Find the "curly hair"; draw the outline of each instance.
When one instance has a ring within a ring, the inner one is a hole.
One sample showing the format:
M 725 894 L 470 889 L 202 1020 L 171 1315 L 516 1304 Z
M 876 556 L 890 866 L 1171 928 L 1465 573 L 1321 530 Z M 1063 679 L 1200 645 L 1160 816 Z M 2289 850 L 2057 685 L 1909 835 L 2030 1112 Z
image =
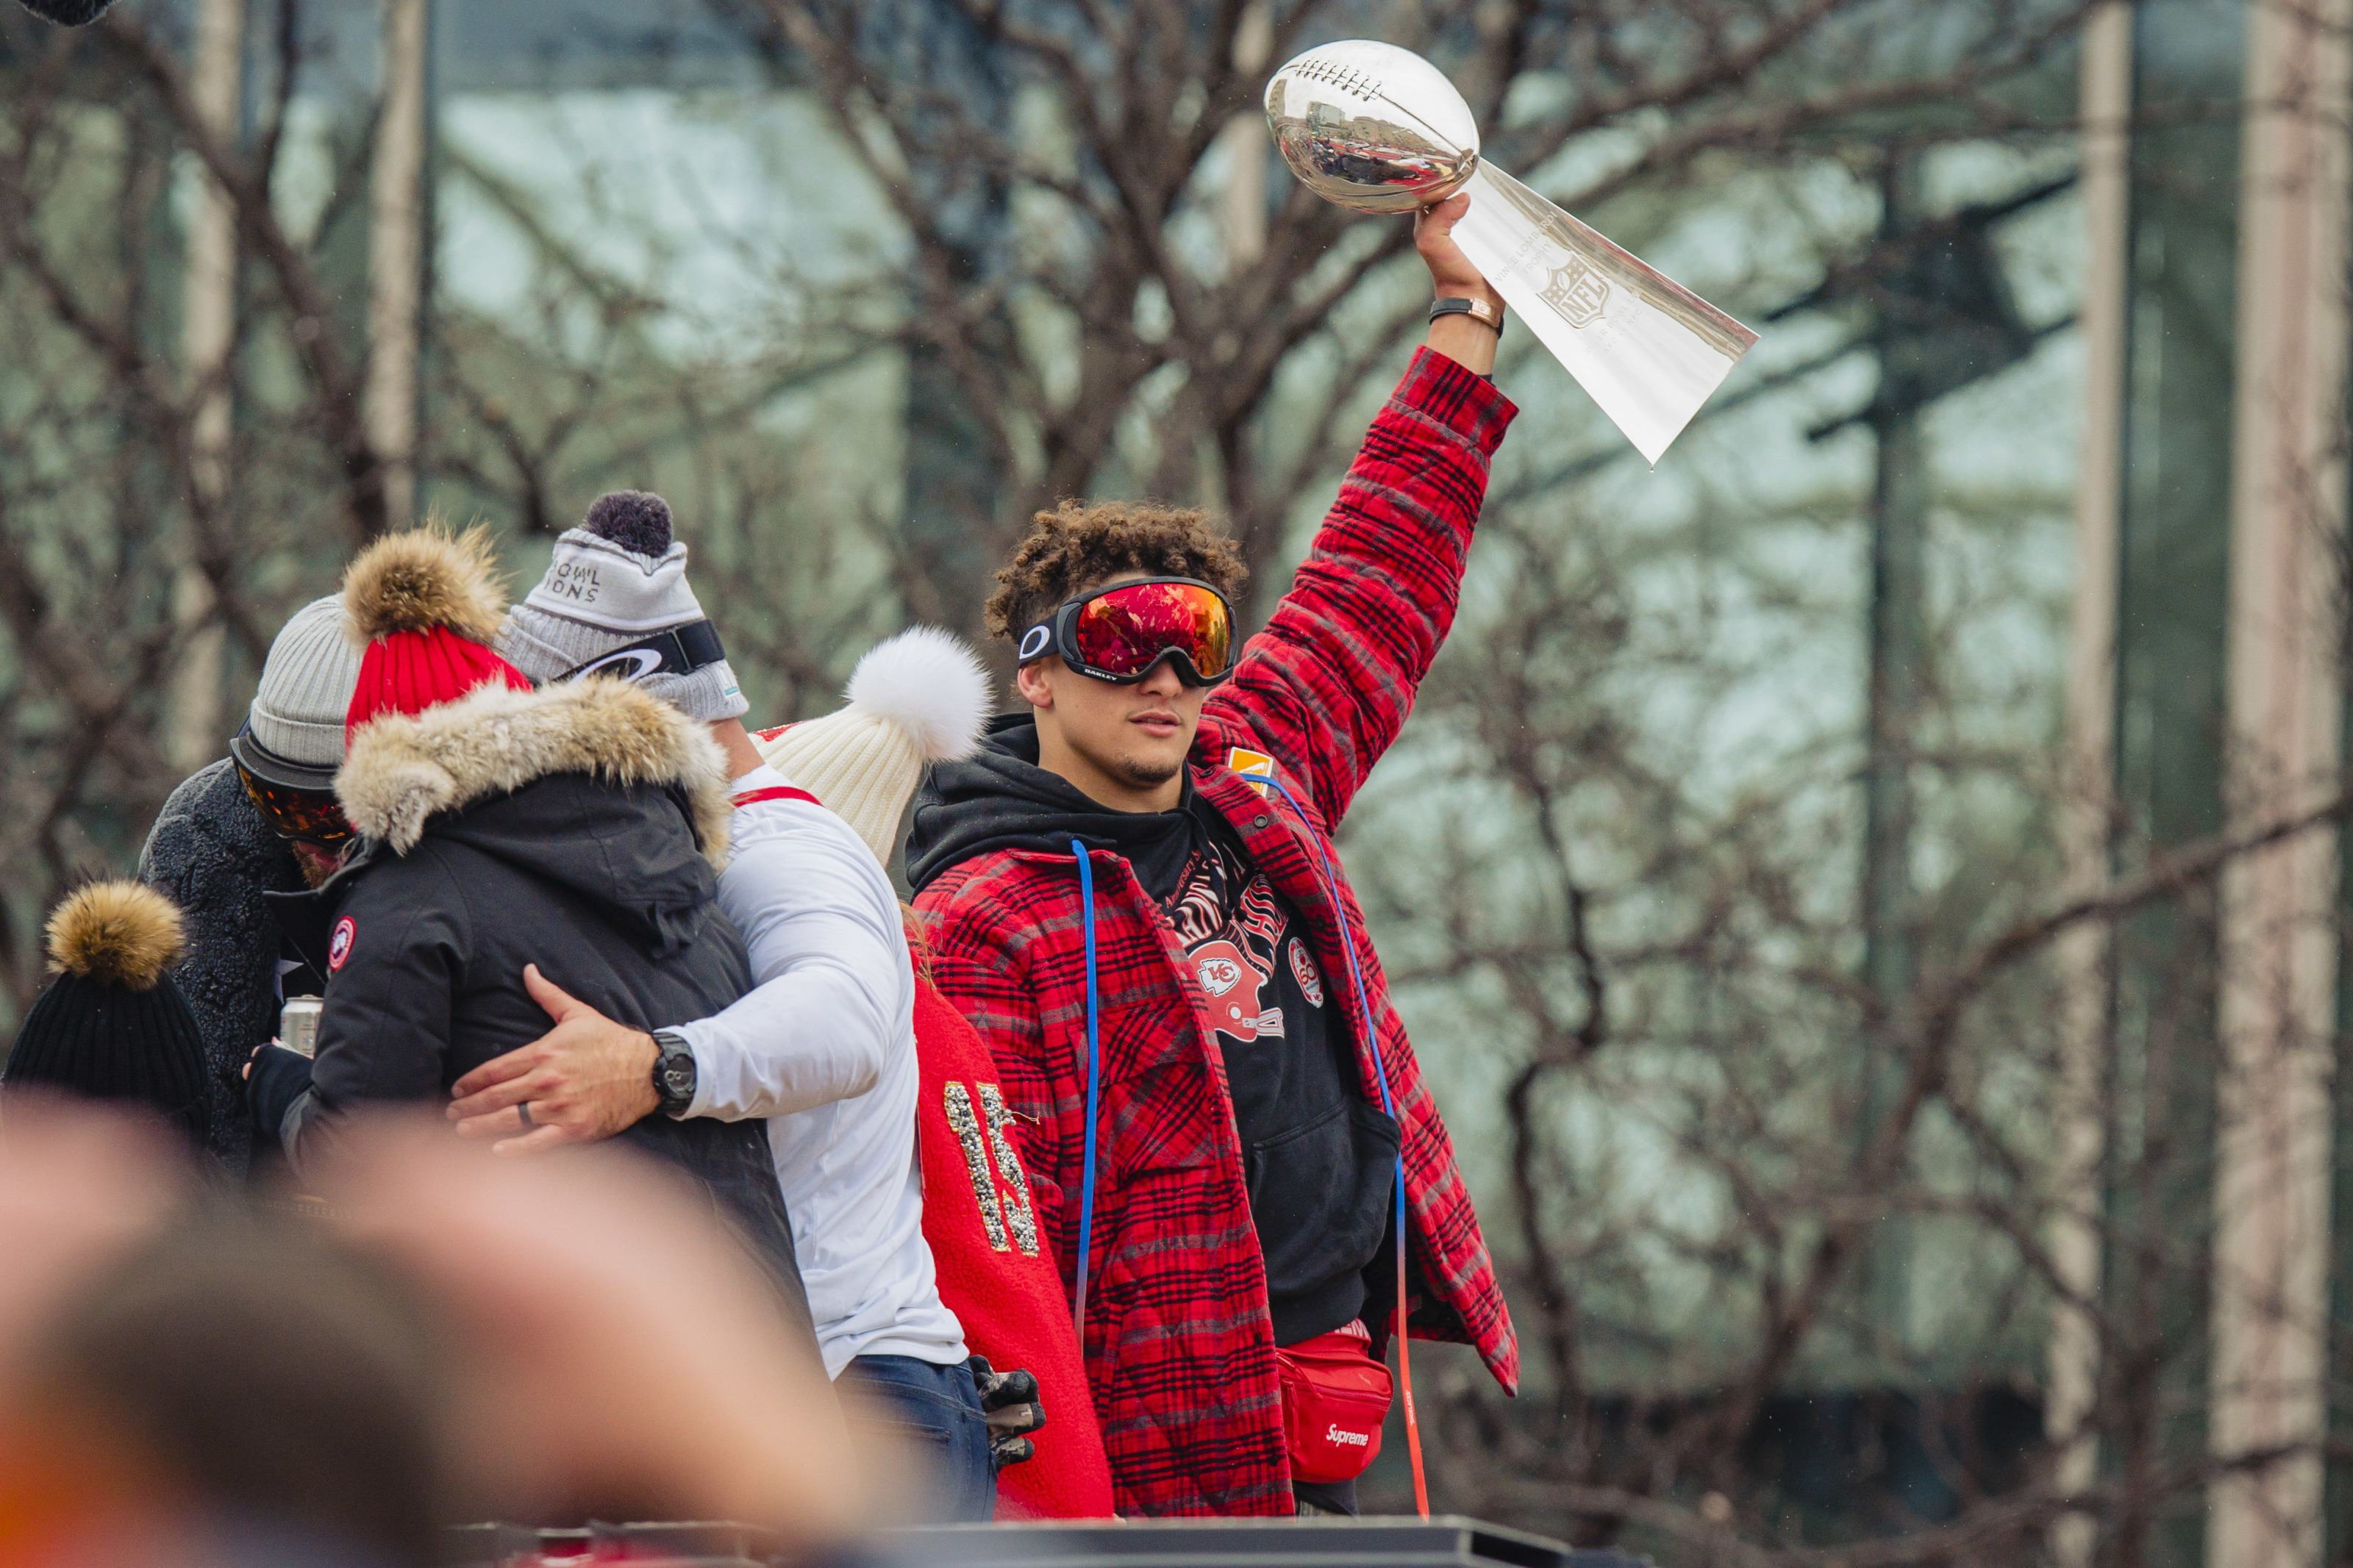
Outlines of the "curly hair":
M 1053 510 L 1038 512 L 1010 562 L 996 574 L 999 587 L 986 607 L 986 626 L 994 637 L 1012 638 L 1068 599 L 1111 578 L 1131 572 L 1196 578 L 1231 595 L 1247 577 L 1247 569 L 1232 541 L 1208 524 L 1204 511 L 1135 501 L 1081 502 L 1068 499 Z

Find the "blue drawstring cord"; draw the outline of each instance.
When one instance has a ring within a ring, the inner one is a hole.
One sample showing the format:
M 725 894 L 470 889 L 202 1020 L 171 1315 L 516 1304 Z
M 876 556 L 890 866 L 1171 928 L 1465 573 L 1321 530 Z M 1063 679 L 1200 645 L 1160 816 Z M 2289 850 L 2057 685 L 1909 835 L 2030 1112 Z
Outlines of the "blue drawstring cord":
M 1091 1259 L 1092 1219 L 1095 1191 L 1100 1079 L 1099 1005 L 1096 932 L 1092 864 L 1083 842 L 1074 838 L 1071 846 L 1078 865 L 1082 893 L 1087 1005 L 1088 1078 L 1078 1250 L 1072 1319 L 1083 1357 L 1085 1307 Z M 1301 820 L 1317 851 L 1325 892 L 1337 925 L 1366 1038 L 1373 1056 L 1384 1111 L 1399 1129 L 1399 1150 L 1394 1164 L 1394 1227 L 1401 1263 L 1407 1242 L 1407 1193 L 1402 1154 L 1402 1132 L 1379 1044 L 1377 1029 L 1328 847 L 1288 788 L 1271 776 L 1260 780 L 1279 793 Z M 1400 1266 L 1399 1334 L 1404 1329 L 1403 1269 Z
M 1083 1170 L 1073 1316 L 1080 1352 L 1084 1356 L 1084 1326 L 1095 1182 L 1100 1062 L 1098 993 L 1094 905 L 1091 861 L 1082 841 L 1074 838 L 1071 844 L 1079 867 L 1082 904 L 1086 985 L 1088 1065 L 1086 1114 L 1083 1142 Z
M 1091 861 L 1082 840 L 1072 839 L 1071 847 L 1079 868 L 1082 905 L 1087 1005 L 1088 1081 L 1074 1318 L 1083 1352 L 1083 1322 L 1089 1268 L 1097 1147 L 1097 1117 L 1100 1080 L 1099 1015 L 1095 920 Z M 1328 851 L 1294 797 L 1280 781 L 1270 777 L 1262 781 L 1280 793 L 1311 831 L 1309 835 L 1318 852 L 1325 892 L 1340 929 L 1343 949 L 1374 1058 L 1384 1112 L 1395 1122 L 1398 1118 L 1368 997 Z M 1406 1234 L 1406 1192 L 1401 1150 L 1396 1161 L 1395 1200 L 1396 1233 L 1401 1247 Z
M 1405 1246 L 1406 1226 L 1405 1174 L 1402 1161 L 1402 1122 L 1398 1121 L 1377 1037 L 1377 1027 L 1369 1004 L 1348 921 L 1337 892 L 1336 877 L 1324 837 L 1314 832 L 1306 814 L 1286 787 L 1271 775 L 1261 780 L 1281 794 L 1309 831 L 1321 862 L 1325 892 L 1338 927 L 1354 988 L 1375 1062 L 1384 1112 L 1398 1124 L 1400 1150 L 1396 1162 L 1396 1229 L 1398 1247 Z
M 1317 833 L 1295 797 L 1270 773 L 1262 781 L 1281 794 L 1300 820 L 1318 851 L 1326 892 L 1340 935 L 1380 1085 L 1383 1109 L 1398 1129 L 1398 1150 L 1394 1169 L 1394 1225 L 1397 1268 L 1396 1332 L 1406 1426 L 1418 1514 L 1425 1521 L 1430 1517 L 1429 1495 L 1410 1374 L 1408 1342 L 1408 1234 L 1406 1174 L 1402 1159 L 1404 1129 L 1394 1104 L 1378 1041 L 1377 1024 L 1372 1013 L 1347 918 L 1340 900 L 1326 835 Z

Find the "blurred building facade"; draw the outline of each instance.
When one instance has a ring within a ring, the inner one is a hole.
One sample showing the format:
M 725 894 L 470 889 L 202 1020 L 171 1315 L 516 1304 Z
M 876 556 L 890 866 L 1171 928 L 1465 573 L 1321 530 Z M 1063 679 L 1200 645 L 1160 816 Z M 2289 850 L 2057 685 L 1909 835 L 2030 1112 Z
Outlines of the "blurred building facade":
M 2084 443 L 2079 482 L 2069 722 L 2079 785 L 2068 845 L 2081 886 L 2094 897 L 2218 835 L 2254 836 L 2306 818 L 2341 791 L 2348 135 L 2343 8 L 2154 3 L 2102 7 L 2084 51 L 2085 269 Z M 2353 1300 L 2328 1221 L 2339 1168 L 2331 1092 L 2341 1018 L 2338 834 L 2324 826 L 2250 855 L 2223 876 L 2217 898 L 2159 900 L 2105 934 L 2075 933 L 2063 1178 L 2081 1184 L 2053 1249 L 2067 1287 L 2109 1306 L 2103 1337 L 2062 1307 L 2057 1316 L 2047 1415 L 2063 1445 L 2105 1381 L 2147 1376 L 2168 1385 L 2158 1429 L 2069 1452 L 2066 1480 L 2128 1488 L 2136 1470 L 2206 1454 L 2216 1468 L 2204 1518 L 2179 1517 L 2158 1532 L 2167 1560 L 2236 1568 L 2332 1559 L 2346 1532 L 2324 1524 L 2324 1473 L 2341 1517 L 2345 1476 L 2321 1458 L 2342 1380 L 2331 1372 Z M 2168 1214 L 2202 1247 L 2207 1292 L 2157 1287 L 2147 1257 L 2099 1238 L 2145 1233 Z M 2062 1533 L 2068 1561 L 2094 1561 L 2094 1533 L 2080 1523 Z

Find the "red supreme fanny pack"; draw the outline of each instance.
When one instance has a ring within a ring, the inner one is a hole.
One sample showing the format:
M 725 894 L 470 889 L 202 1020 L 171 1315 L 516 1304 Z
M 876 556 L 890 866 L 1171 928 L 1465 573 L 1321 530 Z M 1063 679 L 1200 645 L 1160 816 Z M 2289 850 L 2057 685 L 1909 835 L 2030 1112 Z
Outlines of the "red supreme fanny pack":
M 1353 1479 L 1362 1474 L 1380 1451 L 1383 1423 L 1392 1400 L 1392 1376 L 1386 1364 L 1371 1357 L 1368 1333 L 1359 1322 L 1277 1351 L 1290 1467 L 1294 1480 L 1332 1484 Z

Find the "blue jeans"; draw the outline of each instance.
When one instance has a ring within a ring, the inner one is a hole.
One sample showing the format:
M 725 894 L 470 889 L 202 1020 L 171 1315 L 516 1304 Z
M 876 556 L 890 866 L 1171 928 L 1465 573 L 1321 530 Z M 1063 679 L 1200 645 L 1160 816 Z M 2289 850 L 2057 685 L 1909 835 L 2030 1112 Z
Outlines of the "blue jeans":
M 922 1523 L 987 1522 L 993 1519 L 997 1492 L 986 1421 L 971 1370 L 962 1363 L 945 1366 L 902 1355 L 863 1355 L 853 1358 L 841 1375 L 871 1398 L 878 1414 L 910 1447 L 931 1461 Z

